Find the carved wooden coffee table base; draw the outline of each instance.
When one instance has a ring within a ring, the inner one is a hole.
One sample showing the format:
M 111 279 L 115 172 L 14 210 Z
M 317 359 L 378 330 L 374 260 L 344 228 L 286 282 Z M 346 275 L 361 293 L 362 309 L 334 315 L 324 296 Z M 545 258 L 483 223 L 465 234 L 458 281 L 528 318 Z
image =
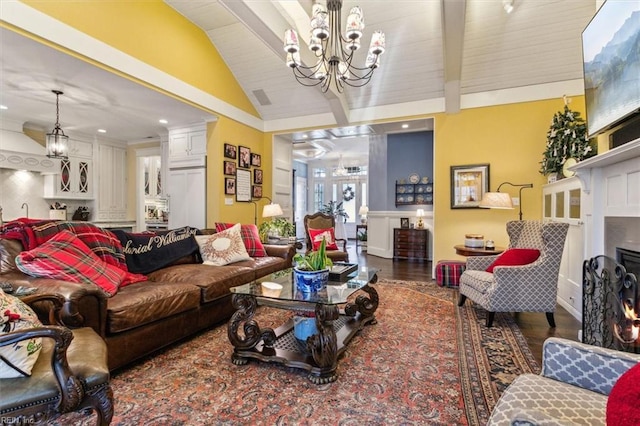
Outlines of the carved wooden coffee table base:
M 368 285 L 360 289 L 366 293 L 358 295 L 353 303 L 346 303 L 343 310 L 339 310 L 338 305 L 318 303 L 315 306 L 315 316 L 318 333 L 311 336 L 305 342 L 301 342 L 294 336 L 292 319 L 276 329 L 268 328 L 261 328 L 254 318 L 258 304 L 290 310 L 300 309 L 304 305 L 300 302 L 260 298 L 247 294 L 234 294 L 232 301 L 236 310 L 228 324 L 228 337 L 234 348 L 231 361 L 237 365 L 246 364 L 251 358 L 266 362 L 279 363 L 289 367 L 304 369 L 309 371 L 309 379 L 316 384 L 330 383 L 337 379 L 337 361 L 354 335 L 366 325 L 377 323 L 374 314 L 378 306 L 378 292 L 372 287 Z

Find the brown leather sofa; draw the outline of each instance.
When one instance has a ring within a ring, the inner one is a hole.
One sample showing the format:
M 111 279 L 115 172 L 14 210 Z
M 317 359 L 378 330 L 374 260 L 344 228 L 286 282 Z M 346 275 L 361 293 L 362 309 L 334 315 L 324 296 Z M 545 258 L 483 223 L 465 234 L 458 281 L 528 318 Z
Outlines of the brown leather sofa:
M 175 264 L 147 274 L 148 280 L 121 287 L 113 297 L 106 297 L 99 288 L 64 281 L 32 277 L 24 274 L 11 265 L 12 261 L 22 248 L 18 241 L 0 239 L 0 281 L 9 282 L 15 288 L 20 286 L 37 287 L 39 292 L 62 295 L 65 301 L 61 314 L 63 322 L 70 327 L 91 327 L 106 341 L 108 349 L 108 366 L 112 371 L 181 339 L 225 321 L 234 313 L 229 289 L 291 266 L 295 248 L 288 245 L 265 245 L 267 256 L 220 266 L 202 265 L 194 255 L 188 263 Z

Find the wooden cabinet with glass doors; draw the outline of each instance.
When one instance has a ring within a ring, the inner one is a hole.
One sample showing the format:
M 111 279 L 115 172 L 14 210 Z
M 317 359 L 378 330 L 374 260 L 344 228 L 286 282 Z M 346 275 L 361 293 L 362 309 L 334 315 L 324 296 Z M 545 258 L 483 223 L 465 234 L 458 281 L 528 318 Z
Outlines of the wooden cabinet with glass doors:
M 569 227 L 561 264 L 558 285 L 558 303 L 566 309 L 575 317 L 580 320 L 582 316 L 582 267 L 586 251 L 584 245 L 585 239 L 584 235 L 585 229 L 582 209 L 584 198 L 580 182 L 577 177 L 571 177 L 543 186 L 543 221 L 548 222 L 550 221 L 568 223 Z

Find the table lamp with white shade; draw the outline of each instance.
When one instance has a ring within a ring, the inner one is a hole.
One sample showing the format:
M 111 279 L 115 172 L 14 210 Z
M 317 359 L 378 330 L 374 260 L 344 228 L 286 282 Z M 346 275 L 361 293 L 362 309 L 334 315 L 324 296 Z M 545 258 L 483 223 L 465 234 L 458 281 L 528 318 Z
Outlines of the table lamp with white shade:
M 416 228 L 419 229 L 424 229 L 424 223 L 423 218 L 425 215 L 424 209 L 417 209 L 416 214 L 417 219 Z
M 367 222 L 367 215 L 369 210 L 367 206 L 366 205 L 362 205 L 359 210 L 359 214 L 361 217 L 361 222 L 362 224 L 366 224 Z

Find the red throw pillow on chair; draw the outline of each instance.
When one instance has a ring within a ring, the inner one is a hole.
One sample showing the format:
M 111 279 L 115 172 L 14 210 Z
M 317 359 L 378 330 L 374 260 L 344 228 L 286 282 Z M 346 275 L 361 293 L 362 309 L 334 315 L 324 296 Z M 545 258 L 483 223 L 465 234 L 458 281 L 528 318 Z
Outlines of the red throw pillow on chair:
M 485 270 L 488 272 L 493 273 L 493 269 L 498 266 L 519 266 L 531 263 L 538 259 L 540 255 L 540 251 L 536 249 L 516 248 L 512 248 L 503 253 Z
M 320 229 L 311 229 L 310 227 L 309 232 L 311 241 L 313 246 L 313 251 L 318 250 L 323 238 L 326 239 L 326 250 L 339 250 L 335 240 L 335 233 L 334 228 Z
M 611 426 L 625 424 L 629 425 L 636 424 L 640 424 L 640 410 L 637 409 L 640 404 L 640 387 L 637 386 L 640 381 L 640 364 L 637 364 L 626 372 L 617 380 L 612 389 L 607 400 L 606 409 L 606 424 Z

